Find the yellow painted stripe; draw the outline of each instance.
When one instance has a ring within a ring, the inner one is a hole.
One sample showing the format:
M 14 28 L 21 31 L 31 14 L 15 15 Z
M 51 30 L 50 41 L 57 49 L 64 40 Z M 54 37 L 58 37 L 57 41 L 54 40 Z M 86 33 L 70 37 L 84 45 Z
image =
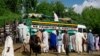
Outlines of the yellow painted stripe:
M 45 24 L 49 24 L 58 25 L 62 25 L 71 26 L 75 26 L 76 28 L 77 24 L 69 24 L 61 23 L 51 22 L 47 22 L 35 21 L 31 21 L 34 23 Z

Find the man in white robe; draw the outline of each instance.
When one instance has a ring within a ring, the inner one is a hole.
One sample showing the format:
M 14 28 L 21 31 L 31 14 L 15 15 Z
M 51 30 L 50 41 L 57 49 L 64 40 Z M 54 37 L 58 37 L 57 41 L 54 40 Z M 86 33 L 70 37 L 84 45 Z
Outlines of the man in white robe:
M 63 43 L 62 44 L 62 48 L 61 46 L 62 52 L 65 52 L 64 45 Z M 63 41 L 64 33 L 61 33 L 62 42 L 63 42 Z
M 59 35 L 57 37 L 57 46 L 58 56 L 61 52 L 65 52 L 64 48 L 63 39 L 64 34 L 62 32 L 62 35 L 59 31 Z
M 48 41 L 49 37 L 49 33 L 46 31 L 44 31 L 43 34 L 43 42 L 45 46 L 43 49 L 43 52 L 48 52 L 49 50 L 49 42 Z
M 86 40 L 84 40 L 83 45 L 83 49 L 86 53 L 87 49 L 87 45 Z M 87 33 L 82 33 L 84 34 L 84 38 L 87 39 Z
M 70 36 L 72 37 L 71 41 L 72 39 L 72 43 L 73 51 L 77 50 L 76 49 L 76 44 L 75 39 L 76 39 L 75 35 Z
M 24 43 L 28 43 L 30 38 L 29 30 L 27 26 L 22 23 L 23 24 L 19 24 L 18 28 L 17 26 L 19 32 L 19 36 L 22 42 Z
M 30 35 L 28 27 L 27 28 L 26 24 L 22 23 L 21 24 L 20 23 L 18 27 L 17 27 L 19 31 L 19 35 L 20 39 L 23 44 L 24 50 L 25 52 L 26 50 L 29 51 L 26 49 L 26 45 L 29 43 L 30 37 Z
M 57 21 L 55 22 L 59 21 L 59 19 L 56 13 L 54 12 L 53 11 L 54 15 L 54 21 Z
M 23 26 L 25 25 L 21 23 L 21 25 L 20 23 L 17 27 L 19 38 L 20 42 L 24 41 L 23 40 L 23 33 L 22 35 L 23 31 Z
M 75 39 L 76 43 L 76 52 L 81 53 L 82 53 L 82 38 L 85 39 L 83 33 L 77 32 L 76 35 L 76 41 Z
M 11 36 L 7 36 L 5 42 L 4 48 L 2 54 L 2 56 L 14 56 L 14 52 L 13 45 L 13 41 Z

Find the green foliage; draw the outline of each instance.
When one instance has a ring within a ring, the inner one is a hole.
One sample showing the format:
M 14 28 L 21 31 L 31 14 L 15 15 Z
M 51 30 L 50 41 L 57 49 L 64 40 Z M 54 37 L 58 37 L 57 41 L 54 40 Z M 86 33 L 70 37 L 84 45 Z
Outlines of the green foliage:
M 13 12 L 16 12 L 17 10 L 16 11 L 17 7 L 17 1 L 19 0 L 4 0 L 6 7 L 7 8 Z
M 17 3 L 16 5 L 17 0 L 0 0 L 0 27 L 4 26 L 5 22 L 9 22 L 12 23 L 10 22 L 20 17 L 19 15 L 21 15 L 16 13 L 15 14 L 16 8 Z
M 32 12 L 44 14 L 49 16 L 53 16 L 53 11 L 57 13 L 58 17 L 68 17 L 72 18 L 74 24 L 75 23 L 80 24 L 84 24 L 89 28 L 90 28 L 95 31 L 95 32 L 100 33 L 99 30 L 100 32 L 99 28 L 100 30 L 100 23 L 99 25 L 100 21 L 100 15 L 99 17 L 100 13 L 100 9 L 96 9 L 91 7 L 89 8 L 85 8 L 81 15 L 80 14 L 76 14 L 73 10 L 72 8 L 69 8 L 68 12 L 65 12 L 65 8 L 66 9 L 64 5 L 59 1 L 52 2 L 48 3 L 50 2 L 47 2 L 47 0 L 42 0 L 42 2 L 39 2 L 39 0 L 22 0 L 24 1 L 20 0 L 0 0 L 0 27 L 4 25 L 4 21 L 10 22 L 21 17 L 21 15 L 17 12 L 20 11 L 22 8 L 22 3 L 24 5 L 27 11 L 28 12 L 32 13 Z M 42 20 L 45 21 L 53 21 L 53 19 L 44 19 L 46 20 Z M 33 19 L 36 20 L 40 20 L 38 19 Z
M 82 12 L 82 17 L 83 23 L 87 25 L 88 26 L 90 27 L 88 28 L 95 30 L 93 29 L 97 29 L 95 31 L 97 32 L 100 28 L 100 23 L 99 25 L 100 21 L 100 15 L 99 17 L 100 13 L 100 9 L 96 9 L 91 7 L 89 8 L 84 9 L 83 14 Z M 99 33 L 100 33 L 100 32 L 99 31 Z
M 0 8 L 5 8 L 5 4 L 4 0 L 0 0 Z
M 37 13 L 39 13 L 47 15 L 52 15 L 53 13 L 53 9 L 52 5 L 45 1 L 41 2 L 37 7 Z
M 70 8 L 69 7 L 68 12 L 65 12 L 65 16 L 68 17 L 72 19 L 72 23 L 81 24 L 82 24 L 81 20 L 82 22 L 81 15 L 78 14 L 74 12 L 72 8 Z
M 2 16 L 3 15 L 5 11 L 4 10 L 5 6 L 6 6 L 3 0 L 0 0 L 0 16 Z
M 6 22 L 10 22 L 10 23 L 15 20 L 18 19 L 19 19 L 20 15 L 15 13 L 13 13 L 9 11 L 5 11 L 5 13 L 1 16 L 0 17 L 0 27 L 4 26 L 5 21 Z
M 88 29 L 92 29 L 94 33 L 99 33 L 100 35 L 100 23 L 99 25 L 100 21 L 100 15 L 99 17 L 100 13 L 100 9 L 95 9 L 97 8 L 88 7 L 90 8 L 85 8 L 82 13 L 83 14 L 78 14 L 73 11 L 73 9 L 69 8 L 68 12 L 65 13 L 65 16 L 72 18 L 73 22 L 73 23 L 82 24 L 86 25 Z
M 48 3 L 47 1 L 44 1 L 40 2 L 40 3 L 37 7 L 37 13 L 41 13 L 46 15 L 53 16 L 53 11 L 56 12 L 59 17 L 63 17 L 65 8 L 64 6 L 60 1 Z
M 32 10 L 33 8 L 35 12 L 37 7 L 38 1 L 39 0 L 31 0 L 30 2 L 30 6 L 32 6 Z
M 98 9 L 90 7 L 91 8 L 85 8 L 83 12 L 81 13 L 83 14 L 77 14 L 72 10 L 74 9 L 70 9 L 66 14 L 66 16 L 73 18 L 71 19 L 74 20 L 74 23 L 83 24 L 87 26 L 89 28 L 87 29 L 91 29 L 95 32 L 93 33 L 99 33 L 100 34 L 99 30 L 100 32 L 99 28 L 100 30 L 100 23 L 99 25 L 100 21 L 100 15 L 99 17 L 100 13 L 100 9 Z
M 55 8 L 53 8 L 55 12 L 56 12 L 59 17 L 64 17 L 65 8 L 63 4 L 59 1 L 55 2 L 53 7 Z

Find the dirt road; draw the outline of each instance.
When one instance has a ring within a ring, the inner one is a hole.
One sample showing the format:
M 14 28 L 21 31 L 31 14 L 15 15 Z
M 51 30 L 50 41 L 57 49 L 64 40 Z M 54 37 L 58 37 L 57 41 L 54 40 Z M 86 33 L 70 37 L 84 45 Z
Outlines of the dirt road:
M 100 56 L 100 50 L 99 52 L 95 51 L 95 52 L 92 53 L 94 54 L 83 53 L 79 54 L 75 53 L 70 53 L 70 56 Z M 15 56 L 29 56 L 29 53 L 23 53 L 21 49 L 19 51 L 18 49 L 15 53 Z M 48 53 L 43 53 L 40 55 L 38 56 L 57 56 L 57 53 L 55 52 L 50 52 Z M 14 49 L 21 46 L 20 44 L 15 44 L 14 47 Z M 3 46 L 0 46 L 0 56 L 1 56 L 2 50 L 3 50 Z M 62 54 L 58 54 L 61 56 L 66 56 L 65 53 L 60 53 Z M 35 56 L 34 52 L 33 54 L 32 52 L 31 56 Z

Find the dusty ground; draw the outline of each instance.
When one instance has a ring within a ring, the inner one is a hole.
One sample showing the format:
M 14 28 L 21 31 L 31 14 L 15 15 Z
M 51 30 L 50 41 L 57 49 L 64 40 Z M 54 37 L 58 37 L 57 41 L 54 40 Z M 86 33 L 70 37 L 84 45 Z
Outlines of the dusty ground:
M 81 53 L 83 54 L 71 53 L 70 52 L 70 56 L 100 56 L 100 50 L 99 52 L 95 51 L 93 54 Z M 15 56 L 30 56 L 28 54 L 30 53 L 23 53 L 21 48 L 19 51 L 18 49 L 15 53 Z M 48 53 L 43 53 L 40 55 L 38 56 L 57 56 L 57 53 L 55 52 L 50 52 Z M 21 46 L 20 44 L 14 44 L 14 47 L 15 49 Z M 0 56 L 1 56 L 2 50 L 3 50 L 3 46 L 1 44 L 0 47 Z M 58 54 L 61 56 L 65 56 L 65 53 L 60 53 L 62 54 Z M 31 56 L 35 56 L 35 54 L 33 52 Z

